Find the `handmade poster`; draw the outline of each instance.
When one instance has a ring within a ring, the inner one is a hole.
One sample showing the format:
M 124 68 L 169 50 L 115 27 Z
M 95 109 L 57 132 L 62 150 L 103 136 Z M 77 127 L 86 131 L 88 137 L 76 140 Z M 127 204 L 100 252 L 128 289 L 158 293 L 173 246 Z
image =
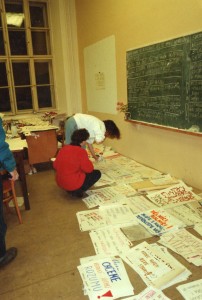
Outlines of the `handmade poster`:
M 154 185 L 160 185 L 173 184 L 173 185 L 179 182 L 179 180 L 177 180 L 170 176 L 172 175 L 168 174 L 162 174 L 160 175 L 155 177 L 150 180 Z
M 102 173 L 101 177 L 95 184 L 96 187 L 98 187 L 106 185 L 110 185 L 114 183 L 114 180 L 113 180 L 106 175 L 107 174 Z
M 176 232 L 168 232 L 161 236 L 159 242 L 160 243 L 166 247 L 172 250 L 182 256 L 188 261 L 193 264 L 197 266 L 201 266 L 202 264 L 202 240 L 199 239 L 190 233 L 185 229 L 181 229 Z
M 120 258 L 105 258 L 83 264 L 78 267 L 79 272 L 83 282 L 85 291 L 91 300 L 104 299 L 115 299 L 132 295 L 134 295 L 133 287 L 131 284 L 126 271 L 123 263 Z
M 187 206 L 188 207 L 194 211 L 199 217 L 200 218 L 202 219 L 202 201 L 193 201 L 195 202 L 191 202 L 186 204 Z M 201 195 L 197 195 L 200 197 L 201 197 Z
M 143 165 L 141 166 L 140 167 L 139 165 L 138 172 L 144 180 L 147 179 L 151 179 L 157 177 L 155 176 L 159 177 L 157 176 L 161 175 L 161 172 L 158 171 L 151 168 L 147 167 Z
M 104 201 L 102 196 L 100 194 L 96 193 L 92 193 L 91 195 L 87 197 L 82 199 L 82 200 L 86 205 L 89 209 L 92 208 L 102 205 L 109 202 L 109 203 L 118 202 L 114 199 L 116 199 L 116 196 L 111 199 Z
M 86 192 L 89 196 L 92 195 L 97 195 L 102 199 L 102 203 L 104 203 L 106 201 L 110 200 L 117 195 L 118 195 L 118 192 L 112 187 L 104 187 L 106 188 L 102 188 L 93 190 L 89 190 Z
M 92 230 L 89 234 L 95 250 L 96 254 L 100 254 L 108 256 L 118 255 L 125 252 L 129 250 L 132 245 L 130 241 L 124 234 L 120 229 L 121 228 L 113 226 L 109 226 L 102 229 Z
M 136 191 L 130 186 L 132 185 L 126 184 L 118 184 L 120 185 L 116 185 L 108 187 L 93 190 L 89 190 L 86 192 L 89 196 L 93 194 L 99 195 L 103 200 L 102 202 L 104 203 L 106 201 L 110 200 L 114 197 L 118 195 L 129 196 L 136 194 Z
M 104 219 L 101 213 L 98 209 L 94 209 L 94 210 L 81 211 L 76 213 L 77 218 L 79 223 L 80 230 L 82 231 L 86 231 L 94 229 L 103 227 L 108 225 L 106 222 L 105 217 Z
M 164 295 L 162 291 L 153 287 L 149 286 L 139 294 L 135 296 L 129 297 L 125 300 L 169 300 L 171 299 Z
M 121 255 L 122 259 L 132 267 L 140 276 L 147 286 L 151 286 L 157 288 L 162 289 L 169 284 L 170 281 L 180 274 L 184 272 L 185 268 L 175 264 L 175 260 L 171 259 L 165 255 L 162 251 L 151 245 L 146 242 L 144 242 L 132 248 L 126 253 L 126 252 Z
M 138 223 L 145 227 L 148 231 L 154 235 L 160 235 L 171 230 L 177 230 L 177 229 L 185 226 L 185 224 L 181 221 L 168 213 L 167 211 L 158 209 L 153 209 L 148 211 L 137 214 L 136 215 L 135 217 Z
M 195 224 L 202 222 L 202 220 L 197 213 L 197 212 L 192 209 L 186 205 L 182 205 L 174 207 L 170 208 L 168 208 L 165 210 L 169 212 L 168 213 L 172 215 L 185 223 L 186 226 L 192 226 Z
M 99 210 L 101 211 L 102 215 L 107 221 L 108 224 L 113 225 L 128 223 L 134 223 L 134 215 L 132 211 L 129 206 L 116 203 L 116 204 L 101 206 L 100 206 Z
M 154 243 L 149 245 L 151 245 L 151 246 L 155 248 L 155 247 L 160 251 L 166 255 L 172 262 L 173 260 L 173 264 L 175 264 L 175 266 L 183 269 L 184 267 L 184 271 L 174 278 L 169 282 L 163 286 L 163 289 L 167 288 L 178 283 L 183 282 L 181 281 L 186 281 L 192 273 L 182 264 L 169 253 L 166 247 L 160 246 L 158 244 Z
M 193 281 L 189 283 L 184 284 L 177 287 L 177 289 L 181 294 L 185 300 L 201 300 L 202 298 L 202 279 L 198 279 L 200 280 Z
M 202 236 L 202 223 L 198 223 L 200 224 L 197 224 L 194 226 L 194 230 L 199 234 Z
M 179 205 L 193 201 L 199 200 L 199 196 L 194 193 L 193 192 L 191 188 L 186 185 L 182 182 L 178 184 L 162 190 L 156 192 L 148 193 L 147 197 L 154 203 L 158 206 L 161 207 L 172 207 L 178 205 Z
M 158 207 L 153 203 L 151 202 L 142 195 L 141 194 L 137 194 L 131 197 L 128 197 L 125 201 L 125 202 L 132 210 L 134 214 L 138 214 L 138 213 L 152 209 Z

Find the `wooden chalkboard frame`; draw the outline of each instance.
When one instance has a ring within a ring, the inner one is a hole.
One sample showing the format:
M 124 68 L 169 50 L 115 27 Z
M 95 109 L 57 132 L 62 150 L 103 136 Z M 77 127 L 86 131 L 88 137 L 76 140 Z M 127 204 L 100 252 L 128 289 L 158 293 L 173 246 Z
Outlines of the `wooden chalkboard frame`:
M 202 32 L 198 32 L 189 35 L 130 50 L 126 51 L 127 69 L 127 81 L 128 109 L 130 113 L 130 121 L 149 126 L 202 136 Z

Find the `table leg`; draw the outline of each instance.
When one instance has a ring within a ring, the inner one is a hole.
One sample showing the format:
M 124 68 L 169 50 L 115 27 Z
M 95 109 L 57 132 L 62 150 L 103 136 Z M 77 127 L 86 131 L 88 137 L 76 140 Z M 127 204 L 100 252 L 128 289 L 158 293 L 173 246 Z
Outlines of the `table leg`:
M 23 154 L 23 150 L 21 151 L 17 151 L 13 152 L 16 162 L 20 180 L 21 180 L 22 192 L 23 193 L 25 209 L 28 210 L 30 210 L 30 206 L 28 193 L 26 179 L 25 171 L 24 166 Z

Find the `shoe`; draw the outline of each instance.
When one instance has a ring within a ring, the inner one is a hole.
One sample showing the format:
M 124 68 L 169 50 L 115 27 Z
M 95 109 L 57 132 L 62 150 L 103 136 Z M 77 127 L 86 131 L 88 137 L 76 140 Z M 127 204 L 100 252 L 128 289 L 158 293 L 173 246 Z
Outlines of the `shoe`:
M 81 191 L 72 191 L 74 192 L 70 192 L 70 195 L 75 198 L 82 198 L 83 196 L 83 192 Z
M 5 255 L 1 258 L 0 259 L 0 268 L 1 268 L 7 265 L 8 264 L 16 257 L 17 253 L 17 248 L 13 247 L 12 247 L 7 250 Z
M 32 168 L 32 173 L 34 174 L 38 173 L 37 172 L 36 168 Z

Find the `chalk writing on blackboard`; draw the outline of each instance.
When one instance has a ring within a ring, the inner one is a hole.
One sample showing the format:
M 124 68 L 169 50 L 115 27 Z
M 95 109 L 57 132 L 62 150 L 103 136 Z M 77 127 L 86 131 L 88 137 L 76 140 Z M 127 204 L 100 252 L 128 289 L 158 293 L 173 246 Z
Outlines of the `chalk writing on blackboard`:
M 195 130 L 202 132 L 202 32 L 194 34 L 132 50 L 127 51 L 127 89 L 129 110 L 131 114 L 131 119 L 159 125 L 189 130 L 191 128 L 195 128 Z

